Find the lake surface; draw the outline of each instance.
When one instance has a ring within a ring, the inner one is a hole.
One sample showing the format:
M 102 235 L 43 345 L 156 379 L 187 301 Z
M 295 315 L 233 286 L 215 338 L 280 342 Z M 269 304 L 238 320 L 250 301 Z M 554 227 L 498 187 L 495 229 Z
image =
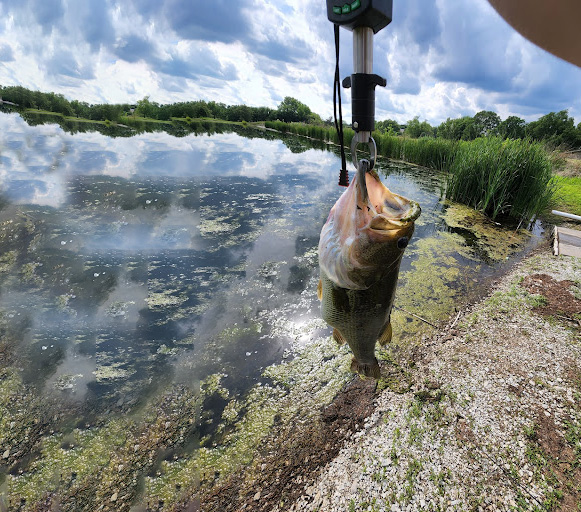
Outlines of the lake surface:
M 194 387 L 216 373 L 231 397 L 239 397 L 264 380 L 263 369 L 287 359 L 331 332 L 319 320 L 317 247 L 320 230 L 330 209 L 343 190 L 337 186 L 340 158 L 320 144 L 251 129 L 228 133 L 193 133 L 178 137 L 161 132 L 114 138 L 95 132 L 70 134 L 53 124 L 30 126 L 17 115 L 0 114 L 0 317 L 3 328 L 17 348 L 19 373 L 26 386 L 58 407 L 75 407 L 76 426 L 107 413 L 127 413 L 173 382 Z M 441 202 L 442 177 L 434 171 L 379 159 L 378 170 L 389 189 L 420 202 L 422 211 L 413 240 L 404 255 L 396 304 L 436 322 L 453 313 L 455 304 L 468 296 L 484 278 L 493 275 L 512 252 L 491 252 L 486 244 L 494 244 L 490 234 L 482 236 L 473 228 L 449 219 L 453 208 Z M 396 341 L 415 335 L 427 326 L 398 311 L 395 325 Z M 205 430 L 214 428 L 228 400 L 204 404 L 215 411 Z M 497 232 L 502 245 L 508 246 L 506 232 Z

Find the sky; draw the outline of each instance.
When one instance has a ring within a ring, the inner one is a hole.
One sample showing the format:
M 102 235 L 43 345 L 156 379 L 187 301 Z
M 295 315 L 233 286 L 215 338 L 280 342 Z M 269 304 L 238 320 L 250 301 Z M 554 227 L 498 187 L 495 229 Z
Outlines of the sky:
M 327 20 L 325 1 L 289 0 L 0 0 L 0 85 L 18 85 L 92 103 L 134 103 L 147 96 L 158 103 L 200 100 L 276 108 L 287 95 L 298 99 L 325 119 L 333 114 L 334 39 L 332 23 Z M 417 116 L 435 126 L 445 120 L 488 110 L 496 111 L 502 119 L 514 114 L 530 122 L 552 111 L 568 110 L 577 123 L 581 122 L 581 69 L 547 53 L 517 34 L 485 0 L 393 0 L 393 22 L 374 36 L 374 72 L 387 79 L 387 87 L 376 89 L 376 120 L 394 119 L 402 123 Z M 341 79 L 353 72 L 351 31 L 341 29 Z M 345 119 L 350 120 L 349 90 L 342 93 Z

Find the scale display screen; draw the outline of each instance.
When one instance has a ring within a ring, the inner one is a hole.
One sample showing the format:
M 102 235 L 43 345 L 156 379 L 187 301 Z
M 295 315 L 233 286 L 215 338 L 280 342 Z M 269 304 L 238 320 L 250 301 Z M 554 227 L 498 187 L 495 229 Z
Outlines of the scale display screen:
M 342 26 L 350 30 L 360 26 L 369 27 L 376 33 L 390 23 L 392 19 L 392 0 L 327 0 L 327 9 L 328 19 L 335 24 Z

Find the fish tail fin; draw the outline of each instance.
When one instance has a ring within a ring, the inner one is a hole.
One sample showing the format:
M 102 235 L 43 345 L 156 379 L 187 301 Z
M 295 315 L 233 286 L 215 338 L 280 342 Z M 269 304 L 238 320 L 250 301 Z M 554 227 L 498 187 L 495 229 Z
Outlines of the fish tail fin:
M 345 338 L 342 335 L 335 327 L 332 334 L 334 340 L 336 341 L 339 346 L 344 345 L 346 342 Z
M 317 286 L 317 295 L 319 300 L 322 300 L 322 280 L 320 279 Z
M 379 380 L 381 376 L 380 372 L 380 368 L 378 363 L 376 359 L 371 363 L 362 363 L 358 362 L 354 357 L 351 362 L 351 371 L 358 374 L 363 378 L 372 378 L 376 380 Z

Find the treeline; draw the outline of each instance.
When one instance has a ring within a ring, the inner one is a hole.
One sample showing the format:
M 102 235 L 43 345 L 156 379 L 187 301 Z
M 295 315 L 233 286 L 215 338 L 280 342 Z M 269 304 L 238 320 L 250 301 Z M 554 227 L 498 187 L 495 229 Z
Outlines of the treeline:
M 83 118 L 98 121 L 103 121 L 107 120 L 117 122 L 124 113 L 130 111 L 132 105 L 126 104 L 89 104 L 85 102 L 80 102 L 76 100 L 70 101 L 61 94 L 32 91 L 21 86 L 0 86 L 0 97 L 3 101 L 7 101 L 16 104 L 18 109 L 35 109 L 57 113 L 67 116 Z
M 503 120 L 495 113 L 491 111 L 481 111 L 472 117 L 468 116 L 454 119 L 449 118 L 438 126 L 433 127 L 426 121 L 420 122 L 418 117 L 408 121 L 404 126 L 391 119 L 376 122 L 376 131 L 393 135 L 403 133 L 407 136 L 415 138 L 424 137 L 439 137 L 450 140 L 474 140 L 480 137 L 495 136 L 505 139 L 518 139 L 527 138 L 548 143 L 554 146 L 564 146 L 568 148 L 581 148 L 581 122 L 575 126 L 573 118 L 569 116 L 567 109 L 559 112 L 552 112 L 534 121 L 528 123 L 523 119 L 516 116 L 510 116 Z
M 36 109 L 59 113 L 65 116 L 101 121 L 119 122 L 122 118 L 137 117 L 165 121 L 176 119 L 191 119 L 210 118 L 238 122 L 282 121 L 288 123 L 298 122 L 321 126 L 334 124 L 330 118 L 324 121 L 305 104 L 292 97 L 286 97 L 276 109 L 243 105 L 229 105 L 212 101 L 208 102 L 200 100 L 167 104 L 159 104 L 146 97 L 134 104 L 91 104 L 74 100 L 70 101 L 61 94 L 32 91 L 21 86 L 0 86 L 0 99 L 17 104 L 20 109 Z M 391 119 L 376 122 L 376 132 L 392 135 L 404 134 L 412 138 L 437 137 L 455 141 L 476 139 L 485 136 L 496 136 L 506 139 L 528 138 L 567 148 L 581 148 L 581 122 L 575 126 L 573 118 L 568 115 L 568 110 L 552 112 L 530 123 L 513 115 L 502 121 L 493 111 L 480 111 L 472 117 L 466 116 L 454 119 L 449 118 L 438 126 L 432 126 L 426 121 L 420 121 L 417 116 L 403 124 Z
M 210 118 L 238 122 L 254 122 L 278 119 L 287 122 L 323 123 L 321 118 L 310 110 L 308 106 L 291 97 L 285 97 L 276 110 L 266 107 L 252 107 L 245 105 L 228 105 L 212 101 L 208 102 L 200 100 L 167 104 L 159 104 L 146 97 L 134 104 L 91 104 L 75 100 L 69 101 L 61 94 L 32 91 L 21 86 L 0 86 L 0 99 L 14 103 L 21 109 L 37 109 L 61 114 L 70 117 L 75 117 L 93 120 L 119 122 L 123 116 L 140 117 L 163 121 L 169 121 L 174 118 L 194 119 L 199 118 Z

